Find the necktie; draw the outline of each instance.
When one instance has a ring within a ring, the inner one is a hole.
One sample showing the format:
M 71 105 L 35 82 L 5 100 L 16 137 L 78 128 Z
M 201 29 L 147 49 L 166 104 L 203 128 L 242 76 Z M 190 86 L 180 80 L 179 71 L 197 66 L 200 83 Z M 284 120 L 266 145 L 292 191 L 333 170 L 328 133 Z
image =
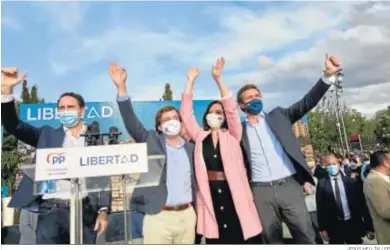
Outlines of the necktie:
M 335 184 L 335 190 L 336 202 L 340 218 L 342 221 L 344 218 L 344 213 L 342 205 L 340 189 L 339 187 L 338 180 L 337 178 L 334 178 Z

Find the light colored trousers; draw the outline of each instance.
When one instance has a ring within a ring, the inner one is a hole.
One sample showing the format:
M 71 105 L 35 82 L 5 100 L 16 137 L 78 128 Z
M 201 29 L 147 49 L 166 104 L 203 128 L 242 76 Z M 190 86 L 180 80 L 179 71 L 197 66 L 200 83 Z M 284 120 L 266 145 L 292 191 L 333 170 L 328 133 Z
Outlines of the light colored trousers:
M 150 215 L 146 214 L 144 218 L 143 231 L 143 244 L 195 244 L 195 238 L 196 216 L 194 208 L 192 206 L 182 211 L 167 211 L 163 210 L 159 213 L 155 215 Z

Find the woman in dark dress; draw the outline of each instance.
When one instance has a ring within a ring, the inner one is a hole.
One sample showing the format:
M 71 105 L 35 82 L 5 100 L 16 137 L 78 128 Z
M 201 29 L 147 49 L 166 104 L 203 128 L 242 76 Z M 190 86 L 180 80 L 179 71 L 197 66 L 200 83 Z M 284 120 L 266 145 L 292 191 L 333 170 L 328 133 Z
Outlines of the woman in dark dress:
M 256 243 L 262 230 L 259 217 L 253 199 L 244 163 L 244 157 L 240 145 L 242 133 L 242 127 L 237 106 L 231 94 L 223 82 L 220 76 L 225 61 L 221 57 L 213 68 L 212 75 L 221 92 L 222 100 L 210 103 L 203 117 L 203 128 L 199 127 L 193 115 L 192 104 L 192 90 L 195 78 L 199 75 L 199 69 L 191 68 L 187 74 L 188 82 L 181 102 L 181 116 L 190 136 L 195 143 L 194 159 L 195 163 L 195 171 L 198 188 L 197 193 L 197 233 L 204 236 L 207 244 L 235 244 Z
M 239 219 L 235 209 L 228 182 L 227 182 L 226 178 L 219 178 L 219 176 L 224 176 L 224 170 L 220 152 L 219 143 L 214 147 L 211 133 L 203 142 L 203 151 L 204 159 L 208 173 L 210 189 L 215 213 L 219 229 L 220 235 L 219 239 L 206 239 L 206 244 L 243 244 L 245 243 Z M 219 101 L 214 101 L 208 106 L 206 113 L 207 114 L 209 110 L 214 104 L 218 104 L 222 106 Z M 227 124 L 224 122 L 223 127 L 227 128 Z

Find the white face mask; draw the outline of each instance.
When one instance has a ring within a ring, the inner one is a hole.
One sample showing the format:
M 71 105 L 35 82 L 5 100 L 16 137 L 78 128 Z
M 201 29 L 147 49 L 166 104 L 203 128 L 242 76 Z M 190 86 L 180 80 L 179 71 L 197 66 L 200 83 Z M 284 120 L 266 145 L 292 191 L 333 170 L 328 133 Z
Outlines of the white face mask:
M 207 124 L 212 128 L 218 128 L 222 125 L 224 121 L 224 117 L 220 115 L 212 113 L 209 113 L 206 117 Z
M 181 125 L 180 121 L 176 120 L 169 120 L 161 125 L 162 131 L 165 135 L 174 136 L 178 135 L 180 133 L 181 129 Z

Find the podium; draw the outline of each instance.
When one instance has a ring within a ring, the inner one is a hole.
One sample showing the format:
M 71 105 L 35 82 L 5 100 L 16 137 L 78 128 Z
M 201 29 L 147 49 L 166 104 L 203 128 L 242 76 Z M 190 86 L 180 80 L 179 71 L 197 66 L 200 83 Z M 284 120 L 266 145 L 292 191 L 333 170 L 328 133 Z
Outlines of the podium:
M 100 202 L 100 196 L 109 193 L 112 198 L 112 193 L 116 192 L 121 194 L 123 206 L 124 228 L 124 241 L 127 245 L 131 240 L 131 221 L 128 215 L 131 211 L 130 202 L 134 191 L 138 188 L 150 187 L 159 185 L 165 163 L 165 155 L 147 155 L 147 147 L 146 143 L 139 143 L 135 144 L 129 144 L 83 147 L 79 148 L 63 148 L 37 149 L 36 154 L 36 165 L 25 165 L 21 167 L 21 170 L 34 181 L 33 190 L 34 195 L 42 195 L 43 199 L 49 199 L 53 197 L 69 198 L 70 202 L 70 244 L 83 244 L 83 198 L 91 196 Z M 119 179 L 119 183 L 113 183 L 114 179 Z M 71 188 L 64 188 L 64 184 L 69 187 Z

